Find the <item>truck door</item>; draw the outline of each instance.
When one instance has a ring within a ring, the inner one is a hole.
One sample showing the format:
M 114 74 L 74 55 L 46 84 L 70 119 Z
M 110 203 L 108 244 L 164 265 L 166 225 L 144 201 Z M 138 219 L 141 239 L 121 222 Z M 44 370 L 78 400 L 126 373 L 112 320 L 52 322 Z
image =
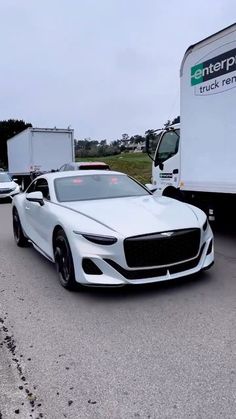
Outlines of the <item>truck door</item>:
M 152 174 L 153 178 L 152 182 L 157 188 L 157 193 L 162 194 L 163 190 L 168 186 L 172 186 L 176 188 L 179 186 L 180 172 L 180 155 L 179 150 L 180 130 L 178 129 L 174 130 L 172 129 L 164 132 L 161 138 L 156 151 L 154 160 L 153 165 L 153 172 Z

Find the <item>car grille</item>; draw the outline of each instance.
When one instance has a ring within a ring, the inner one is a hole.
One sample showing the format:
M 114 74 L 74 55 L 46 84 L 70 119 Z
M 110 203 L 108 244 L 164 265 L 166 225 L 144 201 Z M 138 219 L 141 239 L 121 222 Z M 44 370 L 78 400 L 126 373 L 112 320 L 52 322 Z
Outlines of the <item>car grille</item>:
M 201 230 L 199 229 L 184 229 L 182 230 L 178 230 L 133 237 L 128 238 L 124 240 L 124 248 L 127 265 L 131 267 L 165 266 L 182 262 L 189 260 L 197 256 L 199 251 Z
M 124 277 L 129 280 L 135 280 L 155 277 L 166 276 L 168 272 L 171 274 L 181 273 L 182 272 L 193 269 L 198 265 L 202 256 L 205 245 L 204 243 L 197 258 L 192 259 L 191 261 L 180 263 L 176 265 L 173 265 L 169 267 L 155 268 L 154 269 L 130 270 L 125 269 L 112 260 L 108 259 L 103 259 Z
M 13 191 L 13 189 L 8 189 L 10 188 L 6 189 L 0 189 L 0 194 L 5 194 L 9 193 Z

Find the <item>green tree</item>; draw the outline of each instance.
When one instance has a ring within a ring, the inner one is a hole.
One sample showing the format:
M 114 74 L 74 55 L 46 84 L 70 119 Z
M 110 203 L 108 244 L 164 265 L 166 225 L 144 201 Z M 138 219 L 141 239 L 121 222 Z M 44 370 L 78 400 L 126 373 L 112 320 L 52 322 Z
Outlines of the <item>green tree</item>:
M 24 130 L 29 127 L 33 127 L 31 123 L 27 123 L 22 120 L 18 120 L 11 119 L 7 120 L 0 121 L 0 165 L 7 167 L 8 162 L 7 155 L 7 140 L 12 137 L 16 135 Z
M 129 135 L 127 133 L 123 133 L 125 134 L 122 134 L 122 141 L 123 141 L 126 142 L 124 141 L 128 142 L 129 140 Z
M 133 142 L 133 143 L 137 144 L 141 143 L 145 141 L 145 137 L 144 137 L 141 135 L 135 134 L 137 135 L 135 135 L 131 137 L 130 138 L 131 142 Z
M 149 141 L 149 148 L 151 152 L 154 152 L 156 148 L 157 144 L 159 140 L 159 136 L 158 131 L 160 130 L 148 129 L 150 130 L 145 131 L 145 136 Z
M 107 144 L 107 140 L 105 139 L 106 140 L 101 140 L 100 142 L 100 146 L 103 147 L 105 147 Z
M 155 140 L 156 136 L 156 133 L 154 129 L 150 129 L 146 131 L 145 132 L 145 136 L 147 140 L 148 138 L 151 142 L 151 140 Z

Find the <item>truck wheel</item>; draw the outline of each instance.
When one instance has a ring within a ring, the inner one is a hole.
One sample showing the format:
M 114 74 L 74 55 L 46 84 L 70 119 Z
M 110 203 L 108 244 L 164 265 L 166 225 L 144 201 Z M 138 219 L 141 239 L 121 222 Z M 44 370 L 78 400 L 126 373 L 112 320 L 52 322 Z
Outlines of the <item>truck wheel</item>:
M 63 287 L 69 290 L 73 290 L 79 287 L 75 279 L 74 267 L 73 260 L 68 240 L 64 231 L 62 229 L 57 232 L 54 244 L 54 256 L 57 270 L 60 282 Z
M 163 191 L 162 195 L 166 197 L 172 198 L 180 201 L 183 201 L 183 197 L 180 191 L 174 187 L 170 186 L 169 186 Z
M 14 236 L 17 246 L 21 247 L 25 247 L 29 246 L 29 244 L 28 240 L 25 236 L 23 232 L 19 216 L 18 212 L 16 208 L 14 208 L 13 211 L 13 232 Z

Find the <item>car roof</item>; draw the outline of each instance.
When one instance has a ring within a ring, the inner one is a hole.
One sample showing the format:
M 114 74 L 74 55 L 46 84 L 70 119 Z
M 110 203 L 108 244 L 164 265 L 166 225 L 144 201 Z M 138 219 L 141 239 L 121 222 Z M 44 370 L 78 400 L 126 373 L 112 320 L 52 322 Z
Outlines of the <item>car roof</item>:
M 93 161 L 89 161 L 87 162 L 79 162 L 73 163 L 74 166 L 78 166 L 89 165 L 93 166 L 94 165 L 108 166 L 108 164 L 104 162 L 97 162 Z
M 76 162 L 70 162 L 65 164 L 68 164 L 74 167 L 78 167 L 86 165 L 87 166 L 99 165 L 104 166 L 110 166 L 106 163 L 104 162 L 88 161 L 78 162 L 80 161 Z
M 79 171 L 69 171 L 57 172 L 53 172 L 47 173 L 36 178 L 44 178 L 52 180 L 59 178 L 71 177 L 78 176 L 83 176 L 100 175 L 108 176 L 115 175 L 119 175 L 128 176 L 124 173 L 115 171 L 107 171 L 95 170 L 83 171 L 77 170 Z

